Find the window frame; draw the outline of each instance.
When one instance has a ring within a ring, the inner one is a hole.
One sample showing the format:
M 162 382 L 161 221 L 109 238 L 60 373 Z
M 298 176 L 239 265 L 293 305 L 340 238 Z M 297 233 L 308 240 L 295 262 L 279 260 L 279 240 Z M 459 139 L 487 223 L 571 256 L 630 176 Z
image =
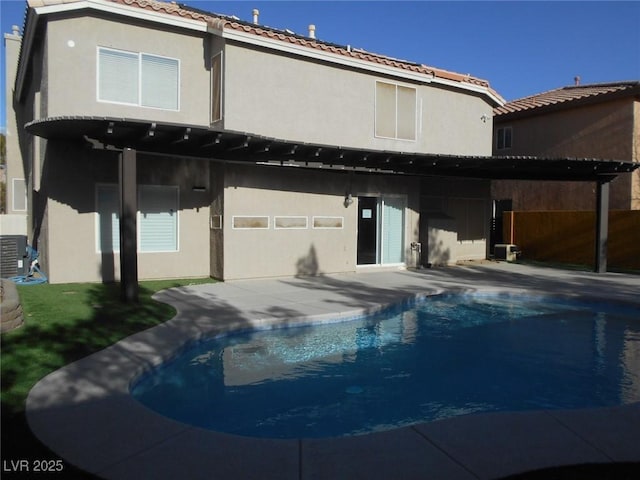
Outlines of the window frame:
M 418 138 L 418 91 L 416 87 L 401 84 L 377 80 L 375 81 L 374 118 L 374 134 L 375 138 L 381 138 L 409 142 L 417 142 Z M 379 133 L 379 114 L 379 107 L 381 106 L 382 98 L 379 98 L 379 85 L 384 85 L 393 87 L 395 93 L 394 98 L 394 109 L 395 115 L 393 119 L 394 127 L 394 136 L 389 136 Z M 399 120 L 400 116 L 399 108 L 400 104 L 399 99 L 399 89 L 405 89 L 413 92 L 413 116 L 412 120 L 413 128 L 413 138 L 408 138 L 400 137 L 399 134 Z
M 123 105 L 167 111 L 180 111 L 181 101 L 181 62 L 179 58 L 172 57 L 145 52 L 139 52 L 113 48 L 109 47 L 98 46 L 96 52 L 96 100 L 101 103 L 105 103 Z M 137 57 L 137 83 L 136 94 L 137 100 L 135 103 L 129 102 L 125 102 L 103 98 L 104 93 L 101 88 L 102 82 L 101 61 L 101 52 L 106 51 L 129 54 Z M 175 108 L 162 107 L 143 103 L 143 57 L 151 57 L 174 61 L 176 64 L 176 104 Z
M 511 126 L 505 126 L 503 127 L 498 127 L 496 130 L 496 150 L 507 150 L 512 148 L 513 144 L 513 130 Z M 508 131 L 508 136 L 506 135 Z M 508 137 L 508 142 L 506 141 Z
M 232 230 L 269 230 L 271 225 L 270 219 L 269 215 L 233 215 L 231 223 L 232 227 Z M 236 219 L 259 219 L 263 220 L 266 219 L 266 226 L 242 226 L 241 223 L 236 224 Z

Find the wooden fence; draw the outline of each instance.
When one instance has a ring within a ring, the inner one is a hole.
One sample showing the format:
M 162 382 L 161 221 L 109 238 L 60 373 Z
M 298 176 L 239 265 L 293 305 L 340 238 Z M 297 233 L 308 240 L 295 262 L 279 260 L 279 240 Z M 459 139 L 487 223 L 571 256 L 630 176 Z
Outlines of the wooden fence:
M 595 266 L 596 212 L 578 211 L 516 211 L 514 212 L 505 212 L 503 218 L 503 232 L 505 243 L 514 243 L 522 250 L 521 259 L 588 265 Z M 609 216 L 607 253 L 607 267 L 629 270 L 640 270 L 640 211 L 610 211 Z

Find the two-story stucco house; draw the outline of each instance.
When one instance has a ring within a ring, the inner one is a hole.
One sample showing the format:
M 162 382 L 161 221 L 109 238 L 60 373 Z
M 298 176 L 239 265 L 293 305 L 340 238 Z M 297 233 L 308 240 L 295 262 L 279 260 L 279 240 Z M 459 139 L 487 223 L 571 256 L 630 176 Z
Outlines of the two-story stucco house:
M 340 155 L 320 147 L 302 154 L 309 145 L 328 146 L 348 157 L 364 151 L 480 156 L 491 154 L 491 122 L 485 121 L 502 99 L 482 80 L 374 54 L 305 37 L 169 3 L 141 0 L 30 1 L 16 65 L 14 94 L 16 125 L 27 125 L 20 137 L 30 208 L 30 240 L 39 250 L 42 265 L 51 282 L 106 281 L 120 277 L 119 161 L 124 147 L 135 147 L 135 182 L 137 270 L 140 279 L 211 276 L 225 279 L 354 271 L 362 267 L 415 265 L 418 260 L 414 243 L 420 241 L 420 211 L 428 212 L 454 234 L 439 244 L 445 262 L 485 257 L 489 206 L 489 186 L 487 180 L 427 178 L 398 174 L 379 160 L 371 168 L 341 163 Z
M 183 5 L 146 0 L 29 0 L 23 33 L 6 39 L 16 44 L 7 50 L 7 72 L 13 80 L 10 104 L 24 171 L 29 217 L 29 242 L 39 250 L 42 268 L 52 283 L 211 276 L 227 280 L 340 272 L 446 263 L 487 257 L 490 207 L 490 178 L 507 175 L 526 178 L 538 171 L 535 163 L 491 157 L 493 108 L 505 103 L 484 80 L 318 40 L 311 28 L 308 37 L 259 25 L 257 14 L 251 22 L 204 12 Z M 572 170 L 583 180 L 592 179 L 600 164 Z M 564 163 L 545 172 L 545 176 L 565 175 Z

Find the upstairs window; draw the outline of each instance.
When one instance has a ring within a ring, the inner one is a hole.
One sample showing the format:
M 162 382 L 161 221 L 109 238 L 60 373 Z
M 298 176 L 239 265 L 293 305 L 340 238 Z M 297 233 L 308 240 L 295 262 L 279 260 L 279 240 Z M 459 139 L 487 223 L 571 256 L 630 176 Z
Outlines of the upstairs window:
M 155 55 L 102 48 L 98 48 L 98 100 L 108 102 L 178 111 L 179 107 L 179 60 Z
M 381 137 L 405 140 L 416 140 L 416 104 L 417 94 L 415 88 L 407 87 L 384 82 L 376 82 L 376 89 L 375 136 Z
M 497 150 L 511 149 L 512 145 L 512 127 L 503 127 L 497 129 L 496 140 L 496 146 Z

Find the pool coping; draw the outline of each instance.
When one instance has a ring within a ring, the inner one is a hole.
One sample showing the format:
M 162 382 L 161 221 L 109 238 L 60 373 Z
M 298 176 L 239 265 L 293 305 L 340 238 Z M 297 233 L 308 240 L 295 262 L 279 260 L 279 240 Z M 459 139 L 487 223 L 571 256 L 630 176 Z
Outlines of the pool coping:
M 61 458 L 100 477 L 112 479 L 155 478 L 273 478 L 282 479 L 335 478 L 497 478 L 542 468 L 585 463 L 640 462 L 640 403 L 617 407 L 579 410 L 508 412 L 468 415 L 350 438 L 278 440 L 244 437 L 200 429 L 168 419 L 144 407 L 129 395 L 130 385 L 143 373 L 176 355 L 190 341 L 234 331 L 333 320 L 337 316 L 360 316 L 409 298 L 452 291 L 552 294 L 559 296 L 592 298 L 606 290 L 610 300 L 638 305 L 634 292 L 640 291 L 640 277 L 611 274 L 589 275 L 500 263 L 438 270 L 376 272 L 306 278 L 253 280 L 184 287 L 158 292 L 156 299 L 172 304 L 178 312 L 174 318 L 158 326 L 138 333 L 46 376 L 29 392 L 26 409 L 28 422 L 35 435 Z

